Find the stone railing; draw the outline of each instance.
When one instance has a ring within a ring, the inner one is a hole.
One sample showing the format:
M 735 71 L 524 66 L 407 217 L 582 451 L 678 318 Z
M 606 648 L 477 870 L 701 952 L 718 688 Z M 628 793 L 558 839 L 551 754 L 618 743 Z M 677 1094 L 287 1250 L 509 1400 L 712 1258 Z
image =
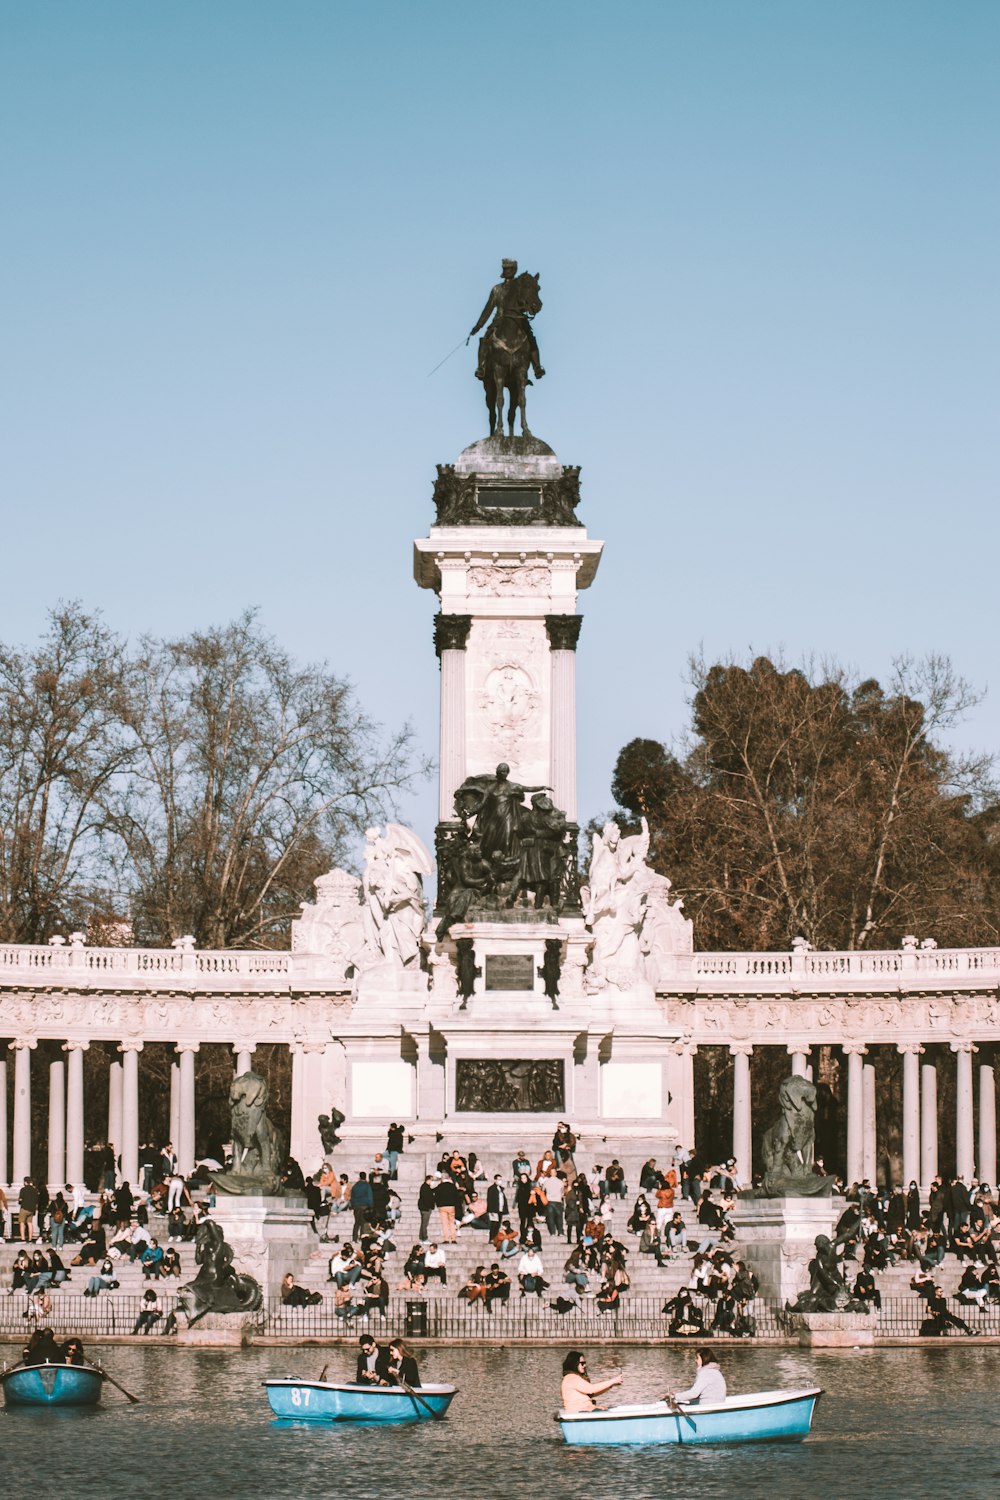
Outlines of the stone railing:
M 0 944 L 0 986 L 8 988 L 70 988 L 111 990 L 133 986 L 146 991 L 189 989 L 201 992 L 284 992 L 305 989 L 342 993 L 351 989 L 340 963 L 325 956 L 269 950 L 198 950 L 191 938 L 180 938 L 169 948 L 89 947 L 78 933 L 68 941 L 57 937 L 46 945 Z M 873 951 L 812 951 L 803 942 L 788 952 L 697 952 L 666 959 L 660 991 L 711 995 L 805 993 L 836 995 L 891 993 L 903 990 L 980 990 L 1000 986 L 1000 947 L 943 949 L 906 938 L 900 949 Z

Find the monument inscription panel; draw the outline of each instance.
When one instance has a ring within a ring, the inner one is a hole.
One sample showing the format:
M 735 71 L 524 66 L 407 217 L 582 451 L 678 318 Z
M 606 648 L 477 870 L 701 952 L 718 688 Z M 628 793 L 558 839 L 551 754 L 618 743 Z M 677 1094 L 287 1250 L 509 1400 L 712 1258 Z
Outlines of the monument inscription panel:
M 535 962 L 531 955 L 513 954 L 486 954 L 485 959 L 485 976 L 484 983 L 486 991 L 530 991 L 534 990 Z
M 562 1112 L 565 1108 L 564 1062 L 560 1059 L 525 1060 L 511 1059 L 460 1059 L 456 1060 L 456 1112 L 504 1113 L 523 1112 Z

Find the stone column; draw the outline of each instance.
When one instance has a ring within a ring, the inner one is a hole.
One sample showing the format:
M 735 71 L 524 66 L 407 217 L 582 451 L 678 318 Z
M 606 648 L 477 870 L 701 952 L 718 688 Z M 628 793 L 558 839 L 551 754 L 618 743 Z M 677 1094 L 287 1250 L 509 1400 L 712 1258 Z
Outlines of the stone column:
M 19 1039 L 9 1043 L 15 1054 L 13 1124 L 13 1155 L 11 1183 L 16 1195 L 25 1177 L 31 1174 L 31 1105 L 30 1082 L 30 1052 L 37 1044 L 36 1039 L 25 1040 Z
M 550 776 L 554 804 L 566 813 L 568 821 L 575 822 L 577 813 L 576 754 L 576 685 L 575 678 L 576 648 L 582 622 L 582 615 L 545 615 L 546 630 L 550 644 L 551 686 Z
M 679 1059 L 677 1098 L 675 1114 L 678 1124 L 678 1145 L 694 1150 L 696 1142 L 696 1130 L 694 1088 L 694 1057 L 698 1045 L 688 1041 L 680 1041 L 668 1048 Z
M 787 1049 L 790 1059 L 790 1069 L 792 1074 L 806 1078 L 809 1077 L 808 1058 L 808 1052 L 790 1045 Z
M 330 1104 L 323 1086 L 326 1043 L 309 1041 L 292 1046 L 292 1100 L 290 1153 L 307 1176 L 316 1171 L 323 1160 L 322 1146 L 318 1126 L 319 1114 L 328 1112 Z
M 9 1168 L 7 1096 L 7 1063 L 4 1059 L 0 1064 L 0 1182 L 10 1185 Z
M 195 1159 L 195 1054 L 199 1049 L 199 1042 L 183 1042 L 176 1045 L 179 1058 L 179 1097 L 177 1137 L 174 1142 L 177 1153 L 179 1171 L 186 1176 L 193 1170 Z
M 864 1064 L 862 1072 L 863 1100 L 863 1176 L 875 1187 L 877 1171 L 876 1078 L 874 1064 Z
M 925 1063 L 921 1067 L 921 1109 L 920 1113 L 921 1133 L 921 1187 L 925 1192 L 938 1171 L 938 1146 L 936 1068 L 934 1064 Z
M 50 1192 L 54 1193 L 62 1188 L 66 1181 L 66 1086 L 64 1062 L 60 1059 L 49 1064 L 49 1092 L 47 1182 Z
M 439 821 L 449 821 L 455 817 L 453 802 L 454 792 L 465 778 L 465 652 L 472 619 L 470 615 L 438 613 L 434 621 L 435 649 L 439 658 L 441 675 L 439 783 Z
M 169 1139 L 176 1155 L 180 1131 L 180 1074 L 179 1065 L 175 1060 L 170 1066 L 169 1113 Z
M 752 1045 L 747 1043 L 730 1044 L 734 1062 L 733 1101 L 733 1138 L 732 1153 L 735 1158 L 737 1173 L 744 1186 L 749 1187 L 753 1178 L 751 1099 L 751 1076 L 750 1061 L 753 1051 Z
M 920 1181 L 920 1136 L 919 1057 L 923 1050 L 920 1042 L 897 1043 L 897 1048 L 903 1059 L 902 1171 L 904 1188 L 908 1188 L 910 1181 Z
M 122 1110 L 122 1066 L 120 1062 L 112 1062 L 109 1067 L 108 1141 L 114 1153 L 116 1164 L 121 1152 Z
M 240 1076 L 252 1070 L 252 1057 L 256 1047 L 255 1042 L 241 1042 L 234 1045 L 233 1050 L 235 1057 L 235 1076 Z
M 979 1144 L 978 1159 L 979 1179 L 995 1190 L 997 1167 L 996 1100 L 994 1068 L 990 1065 L 981 1065 L 979 1069 Z
M 121 1163 L 122 1180 L 136 1187 L 139 1181 L 139 1101 L 138 1078 L 138 1055 L 143 1043 L 130 1041 L 120 1045 L 123 1073 Z
M 63 1045 L 67 1055 L 66 1130 L 66 1154 L 65 1183 L 71 1186 L 82 1186 L 84 1179 L 84 1149 L 85 1145 L 83 1052 L 90 1046 L 86 1041 L 71 1041 Z
M 951 1041 L 951 1049 L 956 1055 L 956 1171 L 968 1186 L 971 1182 L 975 1173 L 974 1154 L 974 1098 L 972 1054 L 975 1048 L 971 1040 Z
M 867 1050 L 862 1042 L 845 1043 L 842 1050 L 848 1061 L 846 1180 L 848 1186 L 860 1181 L 864 1175 L 864 1124 L 862 1059 Z

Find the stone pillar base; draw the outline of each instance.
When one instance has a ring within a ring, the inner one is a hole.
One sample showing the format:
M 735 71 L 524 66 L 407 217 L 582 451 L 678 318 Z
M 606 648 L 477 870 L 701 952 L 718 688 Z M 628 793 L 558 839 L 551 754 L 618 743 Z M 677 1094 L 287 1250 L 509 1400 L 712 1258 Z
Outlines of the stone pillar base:
M 819 1348 L 869 1347 L 874 1345 L 878 1318 L 877 1312 L 873 1311 L 867 1313 L 829 1312 L 801 1313 L 797 1312 L 785 1314 L 790 1331 L 798 1334 L 799 1343 L 804 1347 Z
M 242 1325 L 242 1314 L 235 1314 L 230 1316 L 228 1323 L 223 1321 L 224 1315 L 215 1315 L 217 1321 L 208 1327 L 209 1315 L 192 1328 L 179 1327 L 176 1334 L 171 1336 L 169 1341 L 179 1346 L 194 1347 L 242 1347 L 248 1340 Z
M 235 1268 L 256 1278 L 265 1294 L 276 1294 L 286 1272 L 298 1275 L 319 1243 L 312 1225 L 312 1216 L 302 1197 L 226 1196 L 219 1194 L 211 1216 L 220 1226 L 232 1250 Z
M 836 1221 L 843 1209 L 843 1200 L 821 1197 L 741 1198 L 737 1202 L 732 1215 L 738 1241 L 745 1253 L 745 1258 L 759 1277 L 762 1295 L 780 1298 L 782 1304 L 793 1300 L 809 1286 L 808 1262 L 815 1255 L 815 1238 L 822 1234 L 832 1237 Z

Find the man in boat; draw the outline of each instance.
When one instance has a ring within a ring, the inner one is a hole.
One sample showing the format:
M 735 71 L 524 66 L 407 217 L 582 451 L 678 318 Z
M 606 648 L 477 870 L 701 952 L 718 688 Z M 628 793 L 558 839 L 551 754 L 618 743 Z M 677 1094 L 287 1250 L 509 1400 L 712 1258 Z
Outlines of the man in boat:
M 668 1392 L 663 1399 L 672 1404 L 685 1403 L 710 1404 L 724 1402 L 727 1396 L 727 1386 L 725 1378 L 711 1349 L 702 1347 L 697 1350 L 695 1354 L 697 1373 L 693 1385 L 685 1391 Z
M 595 1397 L 621 1384 L 623 1377 L 621 1370 L 607 1380 L 593 1382 L 589 1379 L 586 1358 L 580 1351 L 569 1351 L 564 1360 L 560 1395 L 561 1407 L 564 1412 L 587 1412 L 595 1409 Z
M 387 1383 L 382 1373 L 387 1358 L 372 1335 L 366 1332 L 359 1339 L 360 1352 L 357 1361 L 355 1383 L 361 1385 L 383 1385 Z
M 33 1332 L 23 1350 L 22 1361 L 24 1365 L 33 1365 L 64 1362 L 63 1350 L 56 1342 L 53 1329 L 49 1327 L 43 1327 Z

